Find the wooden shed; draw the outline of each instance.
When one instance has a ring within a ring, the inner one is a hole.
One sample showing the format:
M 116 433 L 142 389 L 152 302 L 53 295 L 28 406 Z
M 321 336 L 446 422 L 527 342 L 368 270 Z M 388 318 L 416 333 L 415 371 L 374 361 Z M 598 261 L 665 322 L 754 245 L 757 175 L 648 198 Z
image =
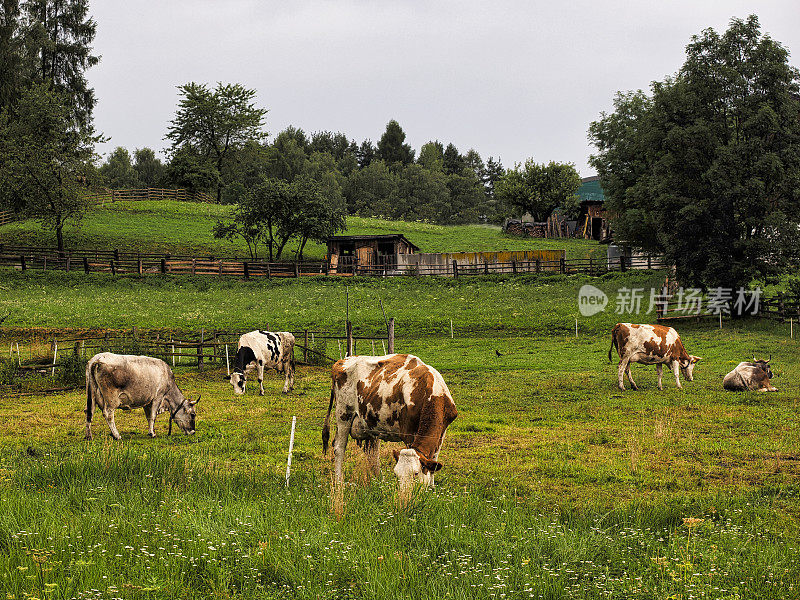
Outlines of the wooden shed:
M 335 236 L 328 238 L 327 243 L 330 272 L 356 272 L 360 268 L 366 271 L 377 268 L 389 270 L 397 269 L 397 256 L 403 254 L 414 254 L 420 249 L 402 235 L 398 234 Z

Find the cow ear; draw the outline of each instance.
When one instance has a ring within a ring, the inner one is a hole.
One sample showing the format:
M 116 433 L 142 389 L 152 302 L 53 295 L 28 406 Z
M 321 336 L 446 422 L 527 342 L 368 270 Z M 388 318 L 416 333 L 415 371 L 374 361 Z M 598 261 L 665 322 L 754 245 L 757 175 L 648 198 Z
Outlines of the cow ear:
M 396 449 L 393 450 L 393 456 L 396 463 L 399 460 L 400 450 Z
M 420 456 L 420 461 L 423 467 L 427 470 L 434 473 L 440 470 L 443 466 L 442 464 L 436 461 L 432 460 L 425 459 Z
M 691 355 L 691 362 L 694 363 L 698 362 L 698 361 L 702 360 L 702 357 Z

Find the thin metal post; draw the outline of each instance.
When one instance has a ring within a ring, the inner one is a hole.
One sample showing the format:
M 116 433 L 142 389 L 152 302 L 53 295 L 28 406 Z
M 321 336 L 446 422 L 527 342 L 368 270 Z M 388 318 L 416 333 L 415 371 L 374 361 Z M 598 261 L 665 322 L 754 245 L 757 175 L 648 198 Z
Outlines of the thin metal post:
M 286 478 L 285 486 L 288 488 L 290 474 L 292 454 L 293 449 L 294 439 L 296 424 L 296 416 L 293 416 L 291 430 L 289 446 L 287 461 Z

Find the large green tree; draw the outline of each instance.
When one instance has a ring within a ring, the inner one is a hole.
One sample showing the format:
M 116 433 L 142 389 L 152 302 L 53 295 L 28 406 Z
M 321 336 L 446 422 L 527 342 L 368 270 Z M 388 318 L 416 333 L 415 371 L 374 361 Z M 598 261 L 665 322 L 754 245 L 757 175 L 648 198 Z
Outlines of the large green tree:
M 45 84 L 65 98 L 78 127 L 91 128 L 92 113 L 96 103 L 94 91 L 89 85 L 85 75 L 86 70 L 100 61 L 99 57 L 93 54 L 91 45 L 96 34 L 96 23 L 88 14 L 89 0 L 26 0 L 22 5 L 27 21 L 27 46 L 30 56 L 34 57 L 34 67 L 33 80 Z
M 218 173 L 216 189 L 217 201 L 221 201 L 224 182 L 222 174 L 230 157 L 248 141 L 261 140 L 267 135 L 263 128 L 263 123 L 267 110 L 256 107 L 253 101 L 256 91 L 237 84 L 218 84 L 212 89 L 206 85 L 191 82 L 178 87 L 181 96 L 176 114 L 169 127 L 166 136 L 172 143 L 171 151 L 192 149 L 197 153 L 197 157 L 210 161 Z
M 135 188 L 139 186 L 139 178 L 131 160 L 129 152 L 124 147 L 117 147 L 112 152 L 104 163 L 100 166 L 99 171 L 105 185 L 110 188 L 115 189 Z
M 556 207 L 562 207 L 569 213 L 574 213 L 578 204 L 576 193 L 582 181 L 573 164 L 554 163 L 540 164 L 530 159 L 523 165 L 516 165 L 514 169 L 507 170 L 497 183 L 495 189 L 497 197 L 519 214 L 530 213 L 534 220 L 538 222 L 544 221 Z
M 613 114 L 604 115 L 590 126 L 590 137 L 599 151 L 590 161 L 600 174 L 617 237 L 646 249 L 663 252 L 669 262 L 675 264 L 679 280 L 685 285 L 734 288 L 748 285 L 754 277 L 769 275 L 800 261 L 800 111 L 798 70 L 789 64 L 787 49 L 761 32 L 757 17 L 751 16 L 745 20 L 733 19 L 724 35 L 708 29 L 693 37 L 686 49 L 686 62 L 675 76 L 653 84 L 651 96 L 641 92 L 617 95 Z
M 377 157 L 384 161 L 388 166 L 398 162 L 402 165 L 406 165 L 414 161 L 414 152 L 409 145 L 405 143 L 406 135 L 402 128 L 396 120 L 390 120 L 387 124 L 386 128 L 377 145 Z
M 46 85 L 35 85 L 21 93 L 12 118 L 8 109 L 0 115 L 0 199 L 20 213 L 39 221 L 44 227 L 55 231 L 58 250 L 64 251 L 63 229 L 68 222 L 78 222 L 89 204 L 86 193 L 87 177 L 93 172 L 94 146 L 97 140 L 84 129 L 73 128 L 73 106 L 68 98 Z

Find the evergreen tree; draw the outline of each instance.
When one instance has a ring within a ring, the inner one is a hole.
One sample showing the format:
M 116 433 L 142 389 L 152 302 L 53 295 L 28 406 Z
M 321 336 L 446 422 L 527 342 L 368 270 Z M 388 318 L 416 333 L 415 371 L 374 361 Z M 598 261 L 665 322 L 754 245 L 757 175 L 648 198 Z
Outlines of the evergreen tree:
M 88 0 L 27 0 L 22 5 L 29 27 L 27 43 L 30 54 L 35 57 L 33 80 L 47 85 L 62 96 L 66 97 L 77 126 L 81 128 L 91 128 L 92 114 L 96 101 L 94 90 L 90 88 L 85 77 L 85 70 L 99 63 L 99 57 L 93 54 L 91 45 L 96 33 L 96 23 L 88 14 Z
M 359 168 L 364 168 L 369 165 L 372 161 L 376 159 L 377 154 L 377 150 L 369 139 L 363 141 L 359 147 L 356 155 Z
M 407 165 L 414 161 L 414 152 L 409 145 L 404 143 L 406 135 L 396 120 L 390 120 L 387 124 L 386 129 L 378 143 L 377 148 L 377 156 L 389 165 L 396 163 Z
M 449 143 L 445 149 L 443 155 L 444 172 L 449 175 L 462 173 L 461 172 L 467 164 L 453 143 Z

